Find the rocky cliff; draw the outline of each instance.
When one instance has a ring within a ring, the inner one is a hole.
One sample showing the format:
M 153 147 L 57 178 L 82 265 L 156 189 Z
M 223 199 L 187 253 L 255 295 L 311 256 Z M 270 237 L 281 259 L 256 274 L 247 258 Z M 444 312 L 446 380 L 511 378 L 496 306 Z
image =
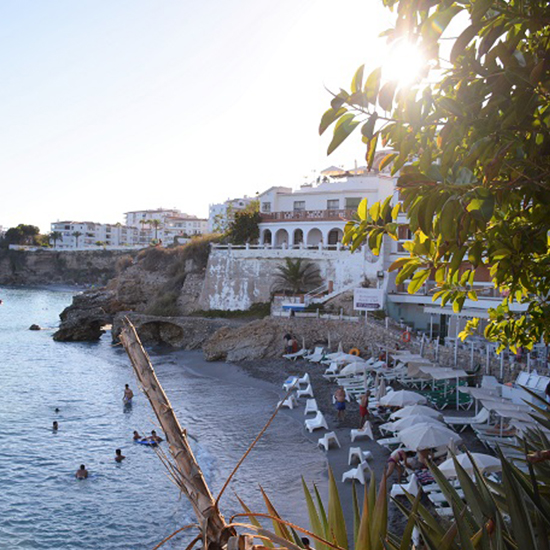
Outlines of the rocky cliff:
M 131 261 L 138 251 L 91 250 L 87 251 L 55 251 L 47 249 L 31 252 L 16 250 L 0 249 L 0 285 L 28 285 L 59 284 L 104 285 L 116 275 L 118 261 Z

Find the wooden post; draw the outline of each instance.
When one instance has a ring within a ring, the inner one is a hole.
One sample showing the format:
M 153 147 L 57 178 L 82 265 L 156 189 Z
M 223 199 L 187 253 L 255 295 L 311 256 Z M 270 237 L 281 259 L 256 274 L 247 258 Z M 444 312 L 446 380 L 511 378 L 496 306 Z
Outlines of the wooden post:
M 179 479 L 179 486 L 186 495 L 194 510 L 200 529 L 208 544 L 209 550 L 218 550 L 226 544 L 229 537 L 234 536 L 236 532 L 228 527 L 216 504 L 192 451 L 187 439 L 186 431 L 182 429 L 167 397 L 155 373 L 149 358 L 140 341 L 135 328 L 127 318 L 123 322 L 124 327 L 121 332 L 120 339 L 130 359 L 139 382 L 152 407 L 165 434 L 171 455 L 174 459 Z

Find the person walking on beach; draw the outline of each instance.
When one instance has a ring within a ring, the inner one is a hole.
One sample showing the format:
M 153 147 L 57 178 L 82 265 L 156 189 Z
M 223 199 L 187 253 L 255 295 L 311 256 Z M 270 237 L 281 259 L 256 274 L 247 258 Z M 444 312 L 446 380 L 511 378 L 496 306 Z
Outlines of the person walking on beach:
M 360 428 L 363 428 L 364 424 L 369 418 L 368 406 L 370 393 L 367 389 L 364 394 L 363 393 L 361 397 L 359 409 L 360 413 Z
M 345 391 L 342 386 L 339 386 L 334 395 L 335 401 L 335 405 L 337 412 L 337 418 L 339 421 L 343 421 L 345 416 L 346 402 L 346 396 Z
M 285 354 L 292 354 L 293 352 L 293 340 L 292 335 L 288 333 L 284 335 Z
M 130 403 L 134 395 L 132 390 L 130 389 L 128 384 L 125 385 L 125 386 L 123 398 L 123 402 L 127 404 Z
M 121 450 L 122 449 L 116 449 L 115 454 L 115 461 L 119 463 L 126 458 L 126 457 L 122 455 Z
M 80 470 L 77 470 L 75 475 L 76 479 L 86 479 L 88 476 L 88 471 L 86 470 L 85 465 L 82 464 L 79 469 Z

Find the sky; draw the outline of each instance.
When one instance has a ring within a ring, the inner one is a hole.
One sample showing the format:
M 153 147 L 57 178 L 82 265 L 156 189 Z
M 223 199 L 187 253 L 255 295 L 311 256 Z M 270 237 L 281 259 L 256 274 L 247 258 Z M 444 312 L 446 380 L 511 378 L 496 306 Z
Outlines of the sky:
M 378 35 L 391 24 L 391 15 L 378 0 L 231 0 L 146 0 L 3 0 L 0 4 L 0 121 L 0 225 L 6 228 L 27 222 L 48 233 L 52 221 L 65 220 L 122 223 L 124 211 L 173 207 L 206 218 L 209 204 L 263 191 L 274 185 L 297 187 L 329 165 L 364 165 L 364 150 L 358 134 L 328 158 L 326 152 L 330 135 L 318 136 L 319 120 L 331 101 L 327 89 L 348 88 L 357 66 L 377 67 L 386 44 Z

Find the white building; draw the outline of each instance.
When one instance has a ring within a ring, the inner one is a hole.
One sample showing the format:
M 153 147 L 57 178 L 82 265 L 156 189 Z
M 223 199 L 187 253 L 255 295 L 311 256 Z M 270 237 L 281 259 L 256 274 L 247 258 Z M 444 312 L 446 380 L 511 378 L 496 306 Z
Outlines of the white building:
M 324 171 L 316 183 L 302 185 L 296 192 L 287 187 L 273 187 L 259 195 L 261 219 L 260 230 L 260 243 L 274 247 L 284 247 L 336 245 L 342 240 L 344 226 L 354 215 L 361 200 L 367 198 L 369 204 L 383 200 L 395 193 L 395 180 L 388 171 L 380 172 L 355 169 L 349 172 Z M 326 172 L 335 174 L 330 176 Z
M 104 247 L 113 248 L 147 246 L 150 241 L 150 230 L 144 231 L 135 227 L 130 227 L 119 224 L 104 224 L 93 222 L 63 221 L 51 222 L 51 233 L 57 233 L 61 236 L 56 239 L 50 238 L 50 244 L 56 249 L 96 249 L 100 247 Z
M 174 208 L 170 209 L 159 208 L 157 209 L 153 209 L 127 212 L 124 214 L 126 225 L 140 228 L 147 224 L 148 226 L 154 220 L 159 220 L 164 226 L 166 218 L 181 217 L 179 216 L 189 217 L 185 214 L 184 214 L 179 210 Z
M 200 219 L 195 216 L 189 215 L 181 215 L 176 217 L 165 217 L 163 225 L 159 227 L 158 233 L 159 237 L 165 245 L 173 244 L 177 238 L 180 242 L 183 239 L 207 233 L 208 220 L 204 219 Z
M 229 225 L 234 218 L 235 212 L 243 210 L 252 203 L 256 199 L 245 196 L 242 198 L 229 199 L 222 203 L 212 204 L 209 207 L 209 215 L 207 227 L 207 231 L 210 232 L 222 233 L 226 231 Z

